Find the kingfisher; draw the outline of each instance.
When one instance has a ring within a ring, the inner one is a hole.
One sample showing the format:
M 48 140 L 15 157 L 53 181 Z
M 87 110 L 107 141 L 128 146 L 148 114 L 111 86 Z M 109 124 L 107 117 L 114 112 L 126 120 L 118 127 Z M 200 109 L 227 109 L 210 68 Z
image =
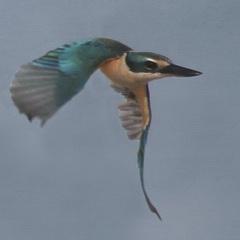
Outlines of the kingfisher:
M 115 40 L 103 38 L 89 38 L 81 41 L 68 43 L 53 50 L 48 52 L 43 56 L 21 66 L 10 86 L 10 92 L 13 101 L 20 113 L 24 113 L 30 121 L 35 117 L 40 119 L 42 125 L 57 112 L 59 108 L 67 102 L 74 96 L 81 91 L 91 75 L 99 68 L 110 80 L 110 86 L 118 93 L 123 94 L 124 100 L 118 107 L 123 128 L 127 130 L 127 135 L 129 139 L 136 139 L 140 142 L 137 154 L 141 185 L 145 199 L 151 211 L 161 220 L 161 216 L 150 200 L 146 191 L 144 181 L 144 155 L 146 142 L 151 121 L 151 115 L 150 98 L 148 84 L 150 81 L 167 77 L 191 77 L 201 75 L 201 72 L 173 64 L 170 59 L 162 55 L 150 52 L 138 52 L 134 51 L 129 47 Z

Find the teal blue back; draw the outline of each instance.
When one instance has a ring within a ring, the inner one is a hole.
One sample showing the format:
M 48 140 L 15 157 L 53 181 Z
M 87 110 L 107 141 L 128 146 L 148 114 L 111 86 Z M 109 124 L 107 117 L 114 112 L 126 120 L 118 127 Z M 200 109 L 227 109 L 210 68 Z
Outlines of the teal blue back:
M 61 79 L 58 79 L 58 83 L 59 91 L 57 96 L 57 102 L 59 106 L 63 105 L 66 102 L 83 88 L 85 84 L 91 75 L 98 67 L 101 63 L 108 59 L 115 58 L 122 55 L 125 52 L 131 50 L 130 48 L 119 42 L 109 39 L 99 38 L 97 39 L 88 39 L 78 42 L 69 43 L 62 46 L 52 51 L 50 51 L 45 55 L 40 58 L 33 61 L 33 64 L 39 66 L 53 69 L 61 71 L 62 75 Z

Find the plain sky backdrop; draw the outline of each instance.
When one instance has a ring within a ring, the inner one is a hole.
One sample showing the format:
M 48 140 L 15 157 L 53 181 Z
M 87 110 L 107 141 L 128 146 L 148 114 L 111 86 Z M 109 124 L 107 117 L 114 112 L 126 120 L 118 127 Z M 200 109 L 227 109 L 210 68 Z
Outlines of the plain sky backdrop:
M 198 1 L 180 0 L 50 0 L 1 0 L 0 5 L 0 138 L 0 240 L 7 240 L 164 240 L 240 240 L 240 146 L 240 100 L 240 0 L 204 0 Z M 30 124 L 25 116 L 20 115 L 11 101 L 8 90 L 9 85 L 20 65 L 30 61 L 67 42 L 76 41 L 89 37 L 103 37 L 115 39 L 138 51 L 149 51 L 166 55 L 176 64 L 202 71 L 203 75 L 193 78 L 171 78 L 153 81 L 150 85 L 150 89 L 153 118 L 146 151 L 145 179 L 149 196 L 162 215 L 163 222 L 159 222 L 156 216 L 150 212 L 145 202 L 140 185 L 136 156 L 137 142 L 128 140 L 118 118 L 117 104 L 122 101 L 122 97 L 109 88 L 109 81 L 98 71 L 94 73 L 84 90 L 67 104 L 41 129 L 38 119 Z

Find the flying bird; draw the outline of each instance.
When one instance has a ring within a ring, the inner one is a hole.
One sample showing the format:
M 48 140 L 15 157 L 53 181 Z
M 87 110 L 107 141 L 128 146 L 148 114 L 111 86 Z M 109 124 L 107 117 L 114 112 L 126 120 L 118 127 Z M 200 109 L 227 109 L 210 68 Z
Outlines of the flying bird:
M 43 56 L 29 63 L 22 65 L 11 84 L 10 89 L 11 96 L 20 113 L 24 113 L 30 121 L 35 117 L 40 118 L 42 125 L 59 110 L 58 109 L 71 99 L 75 95 L 82 90 L 87 81 L 94 71 L 100 69 L 111 81 L 111 87 L 117 92 L 124 96 L 124 101 L 118 105 L 120 112 L 120 118 L 122 122 L 122 126 L 126 129 L 129 139 L 135 139 L 139 140 L 139 147 L 137 155 L 140 174 L 141 186 L 147 203 L 151 211 L 157 215 L 161 221 L 161 216 L 150 200 L 145 189 L 143 172 L 144 168 L 144 152 L 151 120 L 151 113 L 148 84 L 151 80 L 160 79 L 166 77 L 186 77 L 199 76 L 201 72 L 186 68 L 173 64 L 170 59 L 159 54 L 148 52 L 136 52 L 127 46 L 117 41 L 104 38 L 90 38 L 77 42 L 68 43 L 49 52 Z

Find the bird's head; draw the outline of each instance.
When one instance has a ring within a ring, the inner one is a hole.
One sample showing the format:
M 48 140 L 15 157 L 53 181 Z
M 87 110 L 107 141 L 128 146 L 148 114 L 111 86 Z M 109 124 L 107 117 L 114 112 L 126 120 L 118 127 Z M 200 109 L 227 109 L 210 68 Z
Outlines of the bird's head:
M 151 80 L 160 79 L 166 77 L 189 77 L 196 76 L 201 74 L 201 72 L 190 69 L 173 64 L 170 59 L 164 56 L 158 54 L 147 52 L 137 52 L 129 51 L 121 57 L 117 59 L 113 59 L 105 63 L 100 67 L 104 74 L 108 76 L 112 81 L 120 85 L 125 86 L 130 88 L 133 87 L 146 84 Z
M 131 72 L 138 74 L 145 74 L 145 77 L 152 79 L 158 79 L 160 78 L 173 76 L 178 77 L 190 77 L 199 75 L 202 73 L 197 71 L 183 67 L 173 64 L 171 60 L 164 56 L 158 54 L 146 52 L 128 52 L 126 56 L 126 64 Z

